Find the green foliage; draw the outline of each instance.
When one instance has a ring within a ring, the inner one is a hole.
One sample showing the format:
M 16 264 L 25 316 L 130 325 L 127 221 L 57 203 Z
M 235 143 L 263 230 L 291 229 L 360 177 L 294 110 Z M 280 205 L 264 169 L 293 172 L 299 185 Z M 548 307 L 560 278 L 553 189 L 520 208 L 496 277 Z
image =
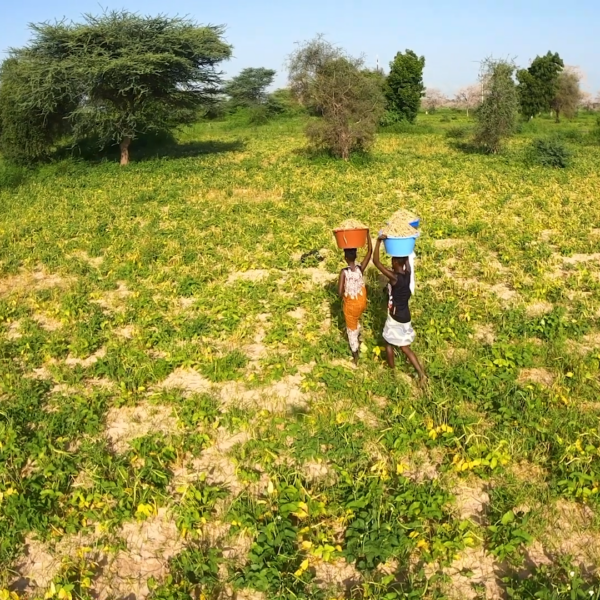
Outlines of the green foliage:
M 454 126 L 449 128 L 446 132 L 446 137 L 450 139 L 454 139 L 456 140 L 463 139 L 468 136 L 469 132 L 469 128 L 462 126 Z
M 3 62 L 0 71 L 0 151 L 6 159 L 15 163 L 26 164 L 48 158 L 54 145 L 68 130 L 67 114 L 76 108 L 75 100 L 69 97 L 67 91 L 69 83 L 65 80 L 65 75 L 52 68 L 47 59 L 36 56 L 32 60 L 31 51 L 12 51 L 10 57 Z
M 229 96 L 234 106 L 242 106 L 251 107 L 258 105 L 265 104 L 268 96 L 266 90 L 272 83 L 276 73 L 275 70 L 263 68 L 244 68 L 238 75 L 223 85 L 223 92 Z
M 0 190 L 6 189 L 7 190 L 16 188 L 26 181 L 28 173 L 26 169 L 22 166 L 13 164 L 4 161 L 0 161 Z
M 559 75 L 564 67 L 564 63 L 559 54 L 549 52 L 545 55 L 536 57 L 527 69 L 521 69 L 517 71 L 519 100 L 522 114 L 527 118 L 533 117 L 542 112 L 549 111 L 557 92 Z
M 538 164 L 545 167 L 560 168 L 567 168 L 570 164 L 573 154 L 564 143 L 558 137 L 551 137 L 549 138 L 541 138 L 533 140 L 532 147 L 534 161 Z
M 321 115 L 321 119 L 309 123 L 306 132 L 312 146 L 315 150 L 325 150 L 347 161 L 352 151 L 368 150 L 373 143 L 377 125 L 382 114 L 384 101 L 379 80 L 364 72 L 362 60 L 349 57 L 341 50 L 332 46 L 320 38 L 316 39 L 301 46 L 290 59 L 290 80 L 297 96 L 317 113 Z
M 390 64 L 390 70 L 385 87 L 385 95 L 387 103 L 386 112 L 387 116 L 384 122 L 388 124 L 404 120 L 413 123 L 417 116 L 425 90 L 423 83 L 423 71 L 425 64 L 424 56 L 419 57 L 411 50 L 406 50 L 404 54 L 399 52 Z
M 488 59 L 485 63 L 485 95 L 484 100 L 476 112 L 477 123 L 475 133 L 475 142 L 489 152 L 495 153 L 499 151 L 505 139 L 513 135 L 516 131 L 518 114 L 518 100 L 516 87 L 513 79 L 514 65 L 508 61 Z
M 556 123 L 560 122 L 560 116 L 561 114 L 570 119 L 576 115 L 581 98 L 580 81 L 580 77 L 576 71 L 564 69 L 559 75 L 557 82 L 555 95 L 551 103 L 556 115 Z
M 12 52 L 3 69 L 1 82 L 10 84 L 6 102 L 0 102 L 3 118 L 13 124 L 13 129 L 2 126 L 3 147 L 15 145 L 13 130 L 20 124 L 28 128 L 32 146 L 22 150 L 29 159 L 39 159 L 62 132 L 58 124 L 67 124 L 74 140 L 95 139 L 98 147 L 116 143 L 121 144 L 123 165 L 129 161 L 129 143 L 142 133 L 153 131 L 168 131 L 180 124 L 195 120 L 199 109 L 211 101 L 216 93 L 219 77 L 214 66 L 231 55 L 231 47 L 221 40 L 223 30 L 218 27 L 200 27 L 193 22 L 181 18 L 143 17 L 123 11 L 106 13 L 99 17 L 85 16 L 83 23 L 47 23 L 31 26 L 35 36 L 29 46 Z M 11 116 L 15 110 L 14 105 L 22 112 L 18 117 Z M 12 74 L 15 67 L 17 71 L 17 82 Z

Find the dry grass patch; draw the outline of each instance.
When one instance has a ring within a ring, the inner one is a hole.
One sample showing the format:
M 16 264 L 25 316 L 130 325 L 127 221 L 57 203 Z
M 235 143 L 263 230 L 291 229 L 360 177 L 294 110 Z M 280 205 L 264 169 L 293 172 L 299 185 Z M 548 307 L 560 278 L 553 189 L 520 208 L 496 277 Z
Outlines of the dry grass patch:
M 409 455 L 405 456 L 398 460 L 398 469 L 401 474 L 416 483 L 422 483 L 425 481 L 431 481 L 439 478 L 440 474 L 439 468 L 443 461 L 443 455 L 442 451 L 436 449 L 432 450 L 422 449 L 416 451 Z
M 305 462 L 301 467 L 300 471 L 308 483 L 322 483 L 328 486 L 334 485 L 337 480 L 337 474 L 333 470 L 327 461 L 320 459 L 316 459 Z
M 99 305 L 103 308 L 115 312 L 124 312 L 125 308 L 124 305 L 126 300 L 132 293 L 124 282 L 121 281 L 117 283 L 117 289 L 108 291 L 99 294 L 95 294 L 91 301 Z

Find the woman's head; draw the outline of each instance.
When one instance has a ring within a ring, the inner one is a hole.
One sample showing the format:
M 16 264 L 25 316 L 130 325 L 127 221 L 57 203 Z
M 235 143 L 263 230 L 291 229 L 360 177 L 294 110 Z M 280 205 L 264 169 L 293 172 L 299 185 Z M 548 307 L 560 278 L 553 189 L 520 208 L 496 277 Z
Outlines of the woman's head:
M 397 272 L 401 272 L 405 271 L 408 265 L 408 257 L 392 257 L 392 264 L 393 270 Z
M 357 249 L 355 248 L 348 248 L 350 249 L 345 249 L 344 252 L 345 259 L 348 264 L 355 262 L 357 258 Z

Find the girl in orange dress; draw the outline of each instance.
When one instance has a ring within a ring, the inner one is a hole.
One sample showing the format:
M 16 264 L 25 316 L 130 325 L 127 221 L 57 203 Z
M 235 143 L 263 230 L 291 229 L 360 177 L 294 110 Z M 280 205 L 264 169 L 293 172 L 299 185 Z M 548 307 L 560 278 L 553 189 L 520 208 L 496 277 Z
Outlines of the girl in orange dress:
M 357 249 L 344 249 L 344 255 L 348 266 L 341 270 L 338 286 L 338 292 L 343 301 L 343 309 L 346 325 L 349 344 L 355 364 L 359 363 L 360 337 L 361 330 L 360 319 L 367 306 L 367 292 L 363 276 L 372 256 L 372 243 L 369 235 L 367 254 L 361 264 L 356 265 Z

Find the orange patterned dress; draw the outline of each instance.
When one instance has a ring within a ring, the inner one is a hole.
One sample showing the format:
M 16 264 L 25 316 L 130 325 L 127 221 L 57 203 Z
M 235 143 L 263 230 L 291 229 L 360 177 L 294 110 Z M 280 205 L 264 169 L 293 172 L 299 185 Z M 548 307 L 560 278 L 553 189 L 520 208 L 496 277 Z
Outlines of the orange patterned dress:
M 359 337 L 361 332 L 360 319 L 367 306 L 367 293 L 361 269 L 358 265 L 353 268 L 348 266 L 345 270 L 345 281 L 344 288 L 343 309 L 349 342 L 352 352 L 358 352 L 360 345 Z

